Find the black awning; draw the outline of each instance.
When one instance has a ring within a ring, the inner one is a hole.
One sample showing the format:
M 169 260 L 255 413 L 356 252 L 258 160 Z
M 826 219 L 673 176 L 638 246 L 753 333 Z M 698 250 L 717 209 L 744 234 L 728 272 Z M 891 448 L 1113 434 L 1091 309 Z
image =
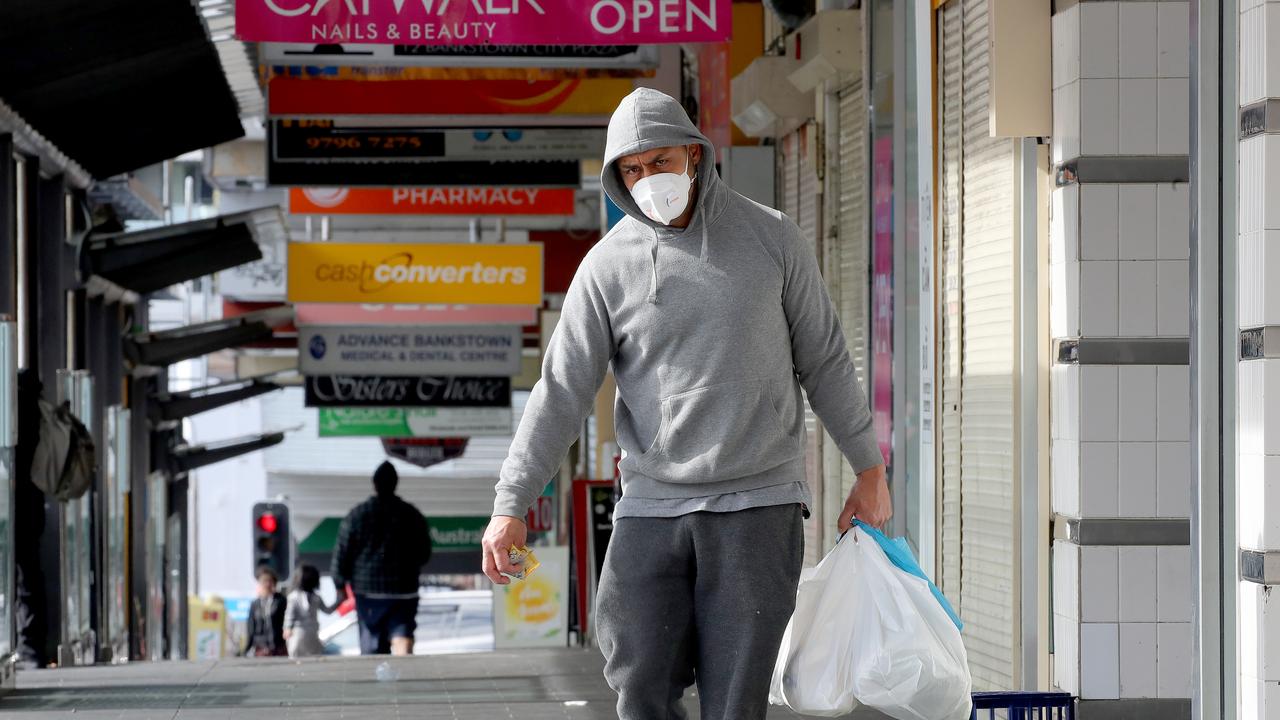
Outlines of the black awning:
M 185 445 L 174 448 L 171 453 L 172 459 L 172 466 L 176 474 L 186 472 L 279 444 L 284 440 L 284 432 L 273 432 L 204 445 L 194 446 Z
M 132 232 L 90 236 L 84 247 L 81 260 L 82 270 L 86 276 L 96 275 L 135 293 L 148 293 L 263 258 L 259 244 L 276 241 L 267 235 L 284 233 L 282 215 L 277 207 L 263 209 Z
M 243 136 L 238 107 L 195 3 L 164 0 L 10 0 L 0 3 L 0 95 L 37 130 L 96 177 L 105 178 Z
M 248 380 L 221 383 L 191 391 L 170 393 L 163 397 L 156 398 L 147 404 L 152 421 L 157 422 L 179 420 L 228 405 L 232 403 L 269 393 L 282 388 L 279 384 L 258 380 Z
M 270 338 L 276 325 L 291 321 L 293 308 L 286 307 L 244 315 L 228 320 L 222 320 L 158 332 L 141 332 L 125 338 L 123 350 L 126 357 L 136 365 L 162 366 L 197 357 L 216 351 Z

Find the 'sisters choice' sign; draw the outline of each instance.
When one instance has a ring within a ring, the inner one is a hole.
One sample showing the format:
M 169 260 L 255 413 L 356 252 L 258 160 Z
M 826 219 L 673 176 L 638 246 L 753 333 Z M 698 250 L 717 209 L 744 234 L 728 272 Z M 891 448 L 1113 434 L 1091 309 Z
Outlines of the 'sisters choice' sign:
M 542 306 L 543 289 L 543 250 L 541 244 L 376 244 L 290 243 L 288 263 L 288 299 L 292 302 L 334 303 L 444 303 Z
M 519 215 L 562 216 L 574 214 L 575 190 L 568 188 L 469 187 L 449 188 L 405 187 L 401 188 L 291 188 L 289 194 L 289 210 L 291 214 L 348 215 Z
M 515 375 L 520 372 L 523 340 L 521 327 L 517 326 L 307 326 L 299 329 L 300 353 L 300 370 L 306 375 L 376 374 L 381 375 L 437 375 L 488 376 Z
M 241 0 L 236 3 L 236 35 L 243 41 L 444 45 L 519 45 L 558 44 L 591 45 L 719 42 L 731 39 L 731 0 Z
M 509 407 L 511 403 L 511 383 L 508 377 L 438 377 L 434 376 L 404 377 L 331 375 L 306 377 L 305 407 Z

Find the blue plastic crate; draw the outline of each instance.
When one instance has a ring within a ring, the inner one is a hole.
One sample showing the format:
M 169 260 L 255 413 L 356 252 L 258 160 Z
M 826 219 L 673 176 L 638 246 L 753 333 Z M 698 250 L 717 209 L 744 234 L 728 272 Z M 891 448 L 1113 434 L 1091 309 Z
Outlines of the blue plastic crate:
M 1068 693 L 1058 692 L 973 692 L 973 709 L 970 720 L 995 720 L 997 711 L 1006 711 L 1008 720 L 1075 720 L 1075 697 Z

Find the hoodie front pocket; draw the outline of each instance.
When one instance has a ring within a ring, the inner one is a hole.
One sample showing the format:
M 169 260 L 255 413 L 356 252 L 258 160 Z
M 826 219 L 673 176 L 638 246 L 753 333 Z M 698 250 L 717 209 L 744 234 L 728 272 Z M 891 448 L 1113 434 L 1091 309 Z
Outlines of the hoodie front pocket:
M 795 459 L 801 455 L 801 444 L 783 424 L 766 385 L 761 380 L 714 384 L 663 399 L 661 425 L 652 447 L 637 459 L 637 469 L 660 481 L 675 483 L 700 483 L 725 481 L 760 473 Z

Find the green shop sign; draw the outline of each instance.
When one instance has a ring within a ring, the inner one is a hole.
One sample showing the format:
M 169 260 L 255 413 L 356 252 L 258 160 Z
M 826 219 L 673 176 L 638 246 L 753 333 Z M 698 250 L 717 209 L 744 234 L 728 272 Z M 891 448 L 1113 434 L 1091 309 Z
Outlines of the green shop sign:
M 490 517 L 450 517 L 429 519 L 431 539 L 435 550 L 450 551 L 480 551 L 482 538 L 490 520 Z
M 324 437 L 382 437 L 395 438 L 438 437 L 443 438 L 506 435 L 512 434 L 513 417 L 510 407 L 486 408 L 429 408 L 319 408 L 319 436 Z
M 481 540 L 489 521 L 489 517 L 436 517 L 428 519 L 433 550 L 439 552 L 456 552 L 477 551 L 481 550 Z M 298 546 L 298 554 L 328 554 L 332 552 L 336 542 L 342 519 L 335 517 L 325 518 Z

